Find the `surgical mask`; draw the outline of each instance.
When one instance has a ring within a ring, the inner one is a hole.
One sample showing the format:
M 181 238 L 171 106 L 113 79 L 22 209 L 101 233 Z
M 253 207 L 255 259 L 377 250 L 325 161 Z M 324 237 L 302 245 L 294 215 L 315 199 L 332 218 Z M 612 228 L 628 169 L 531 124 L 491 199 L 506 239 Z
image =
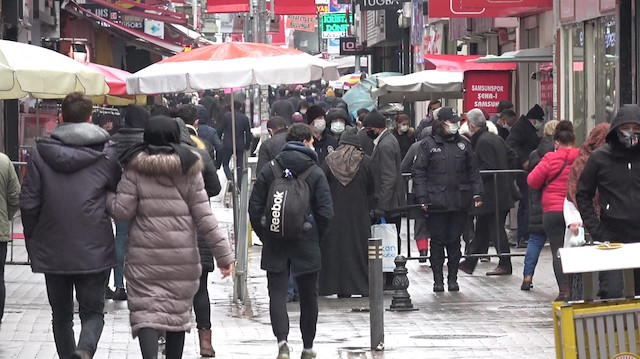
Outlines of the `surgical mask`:
M 618 131 L 618 138 L 620 142 L 625 148 L 630 149 L 637 148 L 639 143 L 640 138 L 640 134 L 632 132 L 633 131 Z
M 504 128 L 510 131 L 511 130 L 511 126 L 505 123 L 501 126 Z
M 458 122 L 447 122 L 448 128 L 447 132 L 452 135 L 457 133 L 460 127 Z
M 533 126 L 537 129 L 535 130 L 539 130 L 544 126 L 544 122 L 540 120 L 536 120 L 536 124 Z
M 316 133 L 323 133 L 326 128 L 326 120 L 315 120 L 313 126 Z
M 409 126 L 407 125 L 401 125 L 399 129 L 401 132 L 405 133 L 409 130 Z
M 300 109 L 300 111 L 299 112 L 304 115 L 305 113 L 306 115 L 307 109 Z
M 366 130 L 367 136 L 372 139 L 376 139 L 378 135 L 373 131 L 375 130 Z
M 346 126 L 345 125 L 345 124 L 339 121 L 338 121 L 331 123 L 331 131 L 335 134 L 339 134 L 343 132 L 344 132 Z

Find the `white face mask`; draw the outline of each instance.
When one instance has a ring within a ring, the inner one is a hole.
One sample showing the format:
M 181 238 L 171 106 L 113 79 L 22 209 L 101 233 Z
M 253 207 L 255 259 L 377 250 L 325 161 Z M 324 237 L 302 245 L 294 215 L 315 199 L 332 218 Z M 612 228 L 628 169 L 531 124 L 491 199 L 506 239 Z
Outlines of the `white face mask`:
M 406 133 L 409 129 L 409 125 L 401 125 L 399 128 L 400 132 Z
M 345 125 L 345 124 L 339 121 L 338 121 L 331 123 L 331 131 L 335 134 L 339 134 L 343 132 L 344 132 L 346 126 Z
M 306 115 L 307 109 L 300 109 L 300 111 L 299 112 L 304 115 L 305 113 Z
M 323 132 L 326 128 L 326 120 L 322 119 L 317 119 L 319 120 L 314 120 L 313 126 L 315 131 L 319 134 Z
M 460 127 L 458 122 L 450 123 L 452 122 L 446 122 L 448 126 L 448 131 L 446 131 L 450 134 L 455 134 L 458 132 L 459 128 Z

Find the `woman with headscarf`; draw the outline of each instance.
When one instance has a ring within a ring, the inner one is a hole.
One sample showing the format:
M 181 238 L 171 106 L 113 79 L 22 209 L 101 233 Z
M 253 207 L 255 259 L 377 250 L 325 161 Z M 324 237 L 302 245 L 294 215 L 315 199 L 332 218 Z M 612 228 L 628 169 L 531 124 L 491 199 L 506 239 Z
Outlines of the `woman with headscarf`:
M 563 211 L 565 222 L 574 235 L 578 235 L 580 227 L 583 227 L 583 222 L 577 207 L 576 195 L 578 182 L 588 159 L 595 150 L 603 146 L 606 142 L 606 137 L 610 130 L 610 123 L 601 123 L 594 128 L 590 133 L 587 139 L 583 144 L 577 157 L 571 169 L 567 186 L 566 197 L 564 203 Z M 582 283 L 580 275 L 569 275 L 570 291 L 571 300 L 581 300 L 583 293 Z M 593 199 L 594 209 L 599 218 L 600 208 L 598 200 L 598 193 L 597 191 Z
M 181 358 L 184 344 L 185 331 L 190 331 L 190 312 L 194 296 L 198 290 L 201 267 L 196 238 L 196 229 L 207 241 L 215 257 L 223 277 L 230 275 L 234 258 L 224 233 L 211 211 L 201 172 L 203 167 L 201 157 L 189 148 L 180 144 L 180 130 L 177 122 L 166 116 L 157 116 L 150 119 L 144 133 L 144 142 L 125 151 L 119 159 L 124 166 L 124 172 L 116 193 L 109 196 L 107 201 L 108 209 L 116 220 L 130 221 L 130 228 L 125 257 L 125 271 L 132 335 L 139 338 L 143 358 L 157 358 L 159 331 L 166 331 L 166 358 Z
M 368 261 L 367 257 L 368 239 L 370 235 L 370 217 L 364 205 L 374 191 L 373 171 L 370 157 L 362 152 L 358 138 L 353 130 L 348 130 L 342 133 L 339 147 L 334 151 L 328 154 L 322 168 L 328 180 L 333 201 L 334 217 L 327 232 L 320 242 L 322 265 L 319 280 L 319 295 L 326 295 L 338 294 L 338 298 L 346 298 L 355 295 L 368 295 Z

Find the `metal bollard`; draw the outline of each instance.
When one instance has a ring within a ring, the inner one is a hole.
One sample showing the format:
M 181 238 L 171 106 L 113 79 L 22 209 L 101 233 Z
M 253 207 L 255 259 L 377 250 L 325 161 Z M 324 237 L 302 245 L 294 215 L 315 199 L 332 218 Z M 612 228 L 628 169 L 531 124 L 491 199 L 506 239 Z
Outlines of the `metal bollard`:
M 382 254 L 382 238 L 370 238 L 368 241 L 369 265 L 369 289 L 370 311 L 370 328 L 371 350 L 377 350 L 379 351 L 384 349 L 384 318 L 383 285 Z
M 409 280 L 407 276 L 408 271 L 406 267 L 407 259 L 401 255 L 397 255 L 394 261 L 395 265 L 393 282 L 394 292 L 392 302 L 388 311 L 416 311 L 419 309 L 413 307 L 410 296 L 407 290 L 409 284 Z

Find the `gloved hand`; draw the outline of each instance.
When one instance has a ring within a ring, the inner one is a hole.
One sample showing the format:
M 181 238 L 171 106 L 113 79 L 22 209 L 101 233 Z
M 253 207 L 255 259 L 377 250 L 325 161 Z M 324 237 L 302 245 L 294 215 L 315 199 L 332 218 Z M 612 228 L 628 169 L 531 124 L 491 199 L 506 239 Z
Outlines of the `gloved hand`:
M 370 212 L 370 217 L 373 219 L 379 219 L 383 217 L 386 217 L 386 211 L 385 211 L 381 209 L 375 209 L 371 211 Z

